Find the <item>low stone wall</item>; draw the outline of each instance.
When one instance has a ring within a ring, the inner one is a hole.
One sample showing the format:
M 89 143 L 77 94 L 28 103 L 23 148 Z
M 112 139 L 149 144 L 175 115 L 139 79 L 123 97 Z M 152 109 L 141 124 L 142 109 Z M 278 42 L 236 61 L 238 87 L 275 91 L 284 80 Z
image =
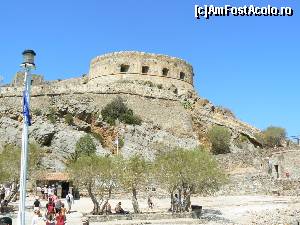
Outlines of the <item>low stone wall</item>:
M 185 213 L 149 213 L 133 214 L 119 215 L 115 214 L 107 215 L 86 215 L 86 216 L 89 220 L 89 222 L 104 222 L 116 220 L 155 220 L 166 219 L 185 218 L 193 218 L 193 214 L 192 212 L 189 212 Z

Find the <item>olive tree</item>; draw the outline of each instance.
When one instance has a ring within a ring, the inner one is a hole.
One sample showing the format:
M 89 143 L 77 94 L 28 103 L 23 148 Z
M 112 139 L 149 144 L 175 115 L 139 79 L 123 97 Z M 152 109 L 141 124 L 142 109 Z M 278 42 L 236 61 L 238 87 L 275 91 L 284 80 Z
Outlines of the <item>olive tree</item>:
M 149 166 L 148 166 L 146 161 L 145 160 L 142 156 L 136 154 L 132 156 L 128 159 L 123 159 L 119 166 L 121 166 L 120 170 L 119 168 L 120 173 L 118 179 L 120 183 L 121 187 L 131 191 L 132 193 L 132 202 L 133 208 L 135 213 L 140 213 L 139 204 L 138 205 L 137 194 L 138 190 L 144 185 L 147 180 L 147 174 Z
M 71 177 L 74 182 L 80 187 L 86 190 L 94 205 L 92 213 L 95 214 L 102 214 L 105 207 L 108 201 L 111 196 L 112 190 L 116 183 L 117 170 L 115 170 L 117 162 L 117 158 L 113 158 L 108 156 L 98 156 L 94 154 L 89 156 L 85 155 L 80 156 L 77 160 L 72 162 L 67 165 L 67 170 Z
M 21 155 L 21 151 L 20 147 L 11 144 L 7 144 L 3 146 L 3 150 L 0 154 L 0 183 L 6 182 L 12 184 L 12 191 L 11 195 L 8 199 L 9 202 L 14 198 L 17 192 L 19 185 L 20 169 Z M 41 163 L 42 157 L 44 156 L 44 152 L 42 148 L 38 145 L 30 142 L 28 152 L 28 177 L 33 181 L 44 169 Z
M 285 139 L 286 137 L 286 132 L 284 128 L 272 126 L 270 126 L 262 132 L 262 136 L 263 144 L 265 147 L 271 147 L 280 146 Z
M 203 194 L 211 193 L 217 190 L 226 180 L 225 174 L 219 169 L 217 162 L 209 152 L 201 149 L 188 150 L 176 149 L 161 154 L 157 156 L 153 165 L 153 173 L 156 179 L 167 189 L 170 194 L 171 202 L 171 209 L 174 210 L 174 194 L 178 193 L 180 203 L 183 194 L 185 205 L 183 205 L 187 211 L 191 203 L 190 198 L 192 193 Z

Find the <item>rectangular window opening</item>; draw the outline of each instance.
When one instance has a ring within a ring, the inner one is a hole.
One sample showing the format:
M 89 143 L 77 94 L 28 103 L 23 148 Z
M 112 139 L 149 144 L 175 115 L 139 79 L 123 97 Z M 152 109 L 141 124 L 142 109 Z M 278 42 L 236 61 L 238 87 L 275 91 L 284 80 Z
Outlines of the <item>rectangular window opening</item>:
M 120 70 L 120 72 L 124 73 L 128 72 L 129 68 L 129 65 L 126 65 L 122 64 Z
M 183 80 L 185 79 L 185 73 L 181 72 L 180 73 L 180 79 Z
M 149 67 L 147 66 L 142 66 L 142 72 L 143 74 L 147 74 L 149 71 Z
M 167 76 L 169 71 L 167 68 L 163 68 L 162 73 L 163 76 Z

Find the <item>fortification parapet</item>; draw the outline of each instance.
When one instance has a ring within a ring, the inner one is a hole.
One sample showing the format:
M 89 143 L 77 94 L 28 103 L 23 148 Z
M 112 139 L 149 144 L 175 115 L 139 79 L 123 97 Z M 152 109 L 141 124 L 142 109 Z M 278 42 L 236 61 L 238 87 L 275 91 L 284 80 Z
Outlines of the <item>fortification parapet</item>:
M 120 52 L 115 52 L 96 57 L 91 61 L 89 73 L 89 82 L 112 82 L 120 79 L 139 80 L 152 81 L 150 82 L 159 83 L 164 85 L 169 84 L 173 84 L 179 88 L 188 89 L 193 89 L 193 67 L 185 61 L 181 59 L 164 55 L 155 54 L 133 51 L 124 51 Z
M 18 86 L 23 86 L 24 84 L 24 76 L 25 76 L 24 72 L 17 72 L 13 79 L 12 84 L 11 82 L 11 86 L 17 87 Z M 35 86 L 36 85 L 40 85 L 45 83 L 43 75 L 32 74 L 31 77 L 31 85 Z

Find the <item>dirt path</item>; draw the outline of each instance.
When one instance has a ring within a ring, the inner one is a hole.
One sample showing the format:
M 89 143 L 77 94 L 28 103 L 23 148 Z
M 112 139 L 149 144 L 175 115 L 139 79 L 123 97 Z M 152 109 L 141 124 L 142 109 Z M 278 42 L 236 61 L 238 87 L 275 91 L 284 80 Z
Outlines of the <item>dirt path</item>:
M 173 224 L 178 224 L 182 225 L 189 224 L 206 224 L 210 225 L 225 224 L 238 224 L 242 225 L 259 224 L 277 224 L 276 221 L 280 220 L 285 221 L 285 218 L 276 218 L 278 217 L 282 217 L 282 214 L 286 212 L 290 218 L 293 218 L 293 210 L 300 209 L 300 197 L 292 196 L 220 196 L 216 197 L 196 197 L 192 198 L 192 204 L 203 205 L 203 217 L 199 220 L 191 219 L 151 220 L 122 220 L 105 222 L 91 222 L 90 225 L 101 225 L 105 224 L 112 225 L 133 225 L 150 224 L 154 225 Z M 91 211 L 93 206 L 91 200 L 88 198 L 82 198 L 79 200 L 75 201 L 72 213 L 67 215 L 67 224 L 72 225 L 82 225 L 81 221 L 83 214 Z M 147 207 L 147 199 L 139 199 L 140 208 L 144 213 L 148 212 L 166 212 L 170 204 L 170 200 L 166 198 L 162 199 L 153 198 L 153 200 L 155 205 L 153 210 L 149 210 Z M 131 201 L 124 198 L 110 200 L 110 203 L 114 209 L 114 206 L 121 200 L 124 209 L 133 212 Z M 30 225 L 33 213 L 31 209 L 26 214 L 26 224 Z M 12 224 L 16 224 L 16 215 L 11 215 L 14 219 Z M 30 199 L 27 203 L 29 207 L 32 203 Z M 46 203 L 43 202 L 42 205 Z
M 183 219 L 164 220 L 140 221 L 139 220 L 133 221 L 113 221 L 102 223 L 89 223 L 92 225 L 96 225 L 109 224 L 113 225 L 126 224 L 172 224 L 216 224 L 253 224 L 253 215 L 260 214 L 276 212 L 279 210 L 289 210 L 292 208 L 300 208 L 300 198 L 293 196 L 221 196 L 217 197 L 196 197 L 192 198 L 192 204 L 198 204 L 203 206 L 203 220 Z M 89 199 L 83 198 L 75 204 L 74 209 L 80 212 L 88 212 L 92 210 L 92 205 Z M 169 199 L 154 199 L 155 208 L 150 212 L 157 211 L 157 212 L 166 211 L 169 207 Z M 118 201 L 122 201 L 123 208 L 132 212 L 131 202 L 127 199 L 115 199 L 110 201 L 110 204 L 114 207 Z M 146 199 L 139 200 L 140 206 L 143 212 L 149 211 L 147 208 L 147 203 Z

